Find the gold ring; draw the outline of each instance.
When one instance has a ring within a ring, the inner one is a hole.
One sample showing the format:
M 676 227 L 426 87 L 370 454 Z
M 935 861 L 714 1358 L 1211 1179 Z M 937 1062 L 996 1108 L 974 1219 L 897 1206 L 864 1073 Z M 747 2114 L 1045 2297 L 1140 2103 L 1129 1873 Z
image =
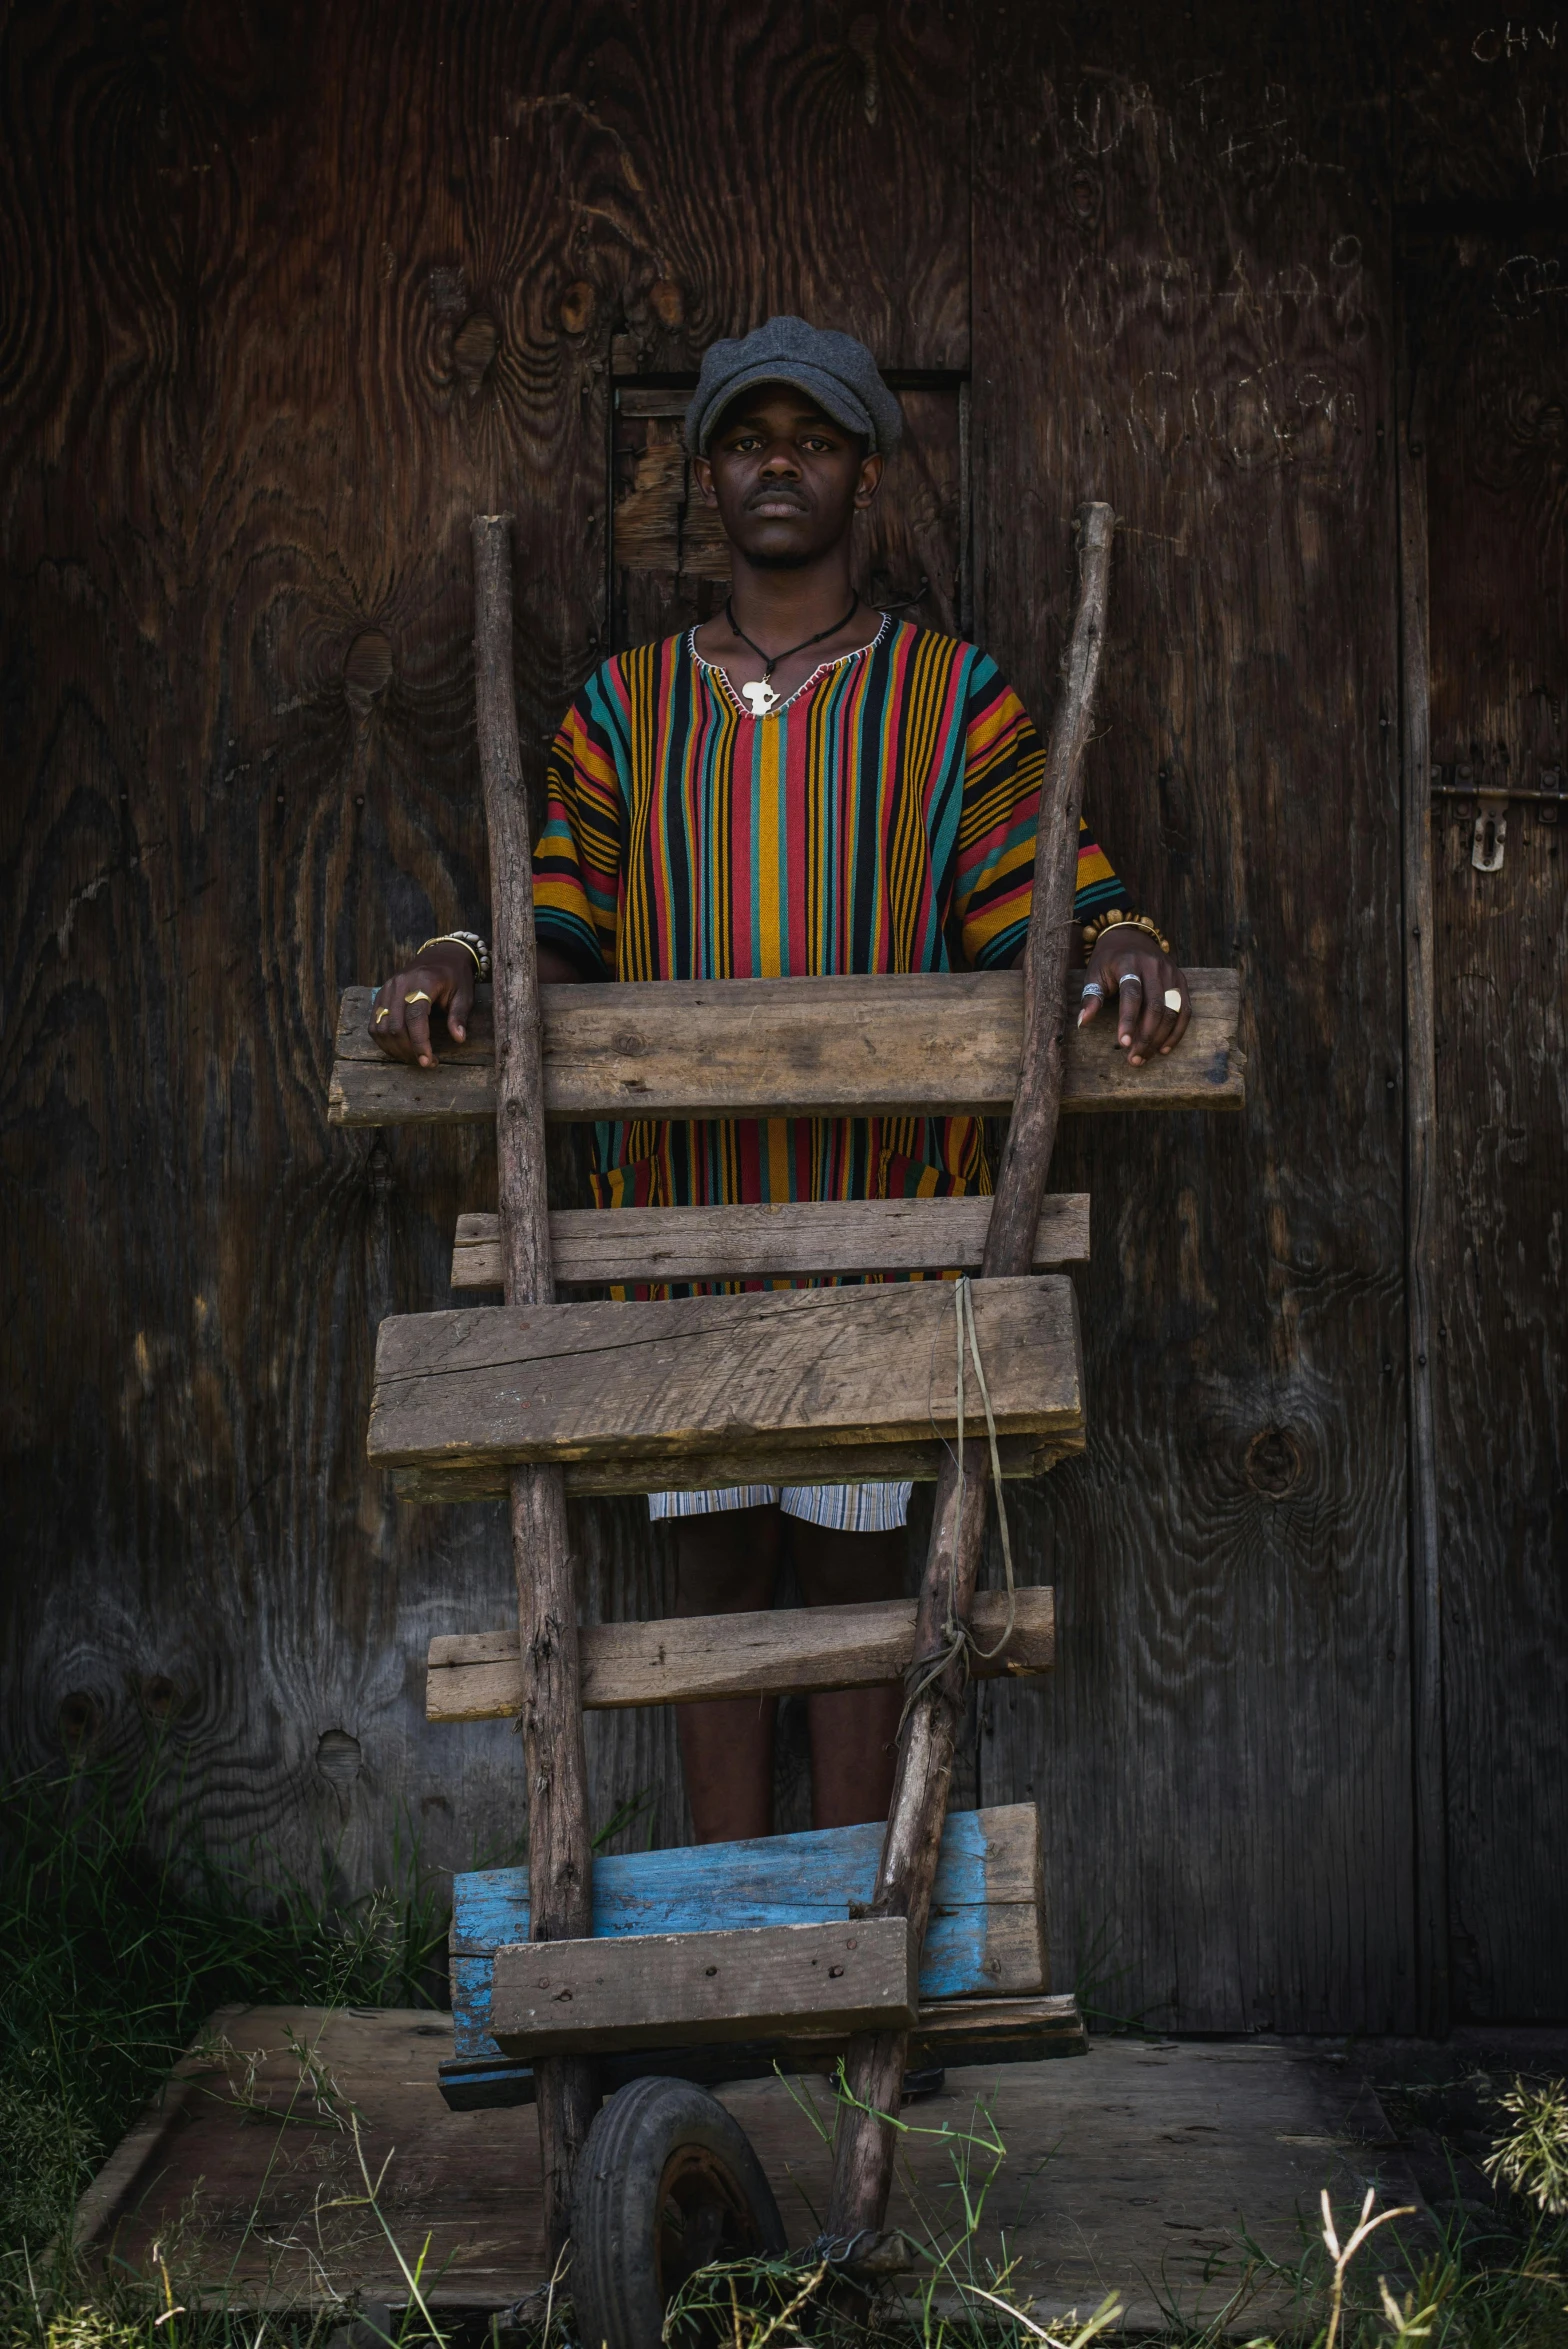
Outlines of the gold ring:
M 1165 1009 L 1171 1012 L 1179 1012 L 1182 1007 L 1182 997 L 1180 991 L 1176 989 L 1167 989 L 1164 993 L 1163 1000 Z
M 432 999 L 428 993 L 422 990 L 410 993 L 404 997 L 405 1006 L 417 1003 L 429 1003 Z
M 376 1013 L 375 1018 L 379 1021 L 387 1019 L 391 1013 L 391 1006 L 382 1006 Z

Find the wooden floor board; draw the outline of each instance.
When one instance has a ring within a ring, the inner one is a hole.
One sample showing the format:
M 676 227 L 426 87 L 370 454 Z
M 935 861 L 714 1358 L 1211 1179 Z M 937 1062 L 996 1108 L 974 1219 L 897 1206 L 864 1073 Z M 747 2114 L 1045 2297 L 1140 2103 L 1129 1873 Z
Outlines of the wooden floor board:
M 386 2239 L 365 2209 L 352 2136 L 331 2120 L 356 2104 L 372 2178 L 387 2164 L 379 2201 L 395 2240 L 411 2260 L 429 2238 L 424 2290 L 433 2309 L 499 2309 L 547 2281 L 535 2127 L 528 2111 L 449 2113 L 436 2086 L 436 2064 L 450 2051 L 450 2019 L 427 2011 L 226 2010 L 216 2035 L 112 2160 L 80 2209 L 78 2237 L 90 2262 L 118 2258 L 122 2275 L 152 2274 L 152 2244 L 161 2241 L 179 2295 L 246 2306 L 320 2308 L 331 2290 L 404 2305 L 408 2293 Z M 1218 2314 L 1234 2296 L 1247 2259 L 1243 2231 L 1283 2265 L 1297 2262 L 1323 2186 L 1344 2217 L 1372 2184 L 1383 2206 L 1421 2202 L 1370 2087 L 1349 2068 L 1279 2041 L 1177 2042 L 1095 2040 L 1085 2061 L 953 2069 L 940 2096 L 910 2110 L 890 2221 L 919 2235 L 955 2220 L 957 2132 L 994 2127 L 1007 2154 L 985 2203 L 979 2260 L 1015 2258 L 1014 2282 L 1042 2319 L 1094 2308 L 1111 2289 L 1124 2297 L 1127 2330 L 1165 2331 L 1172 2304 L 1186 2320 Z M 746 2130 L 774 2187 L 792 2244 L 816 2234 L 831 2160 L 796 2097 L 828 2110 L 826 2083 L 765 2079 L 723 2088 L 721 2098 Z M 1239 2339 L 1305 2315 L 1267 2278 L 1228 2322 Z M 289 2039 L 313 2055 L 339 2095 L 324 2115 Z M 1389 2227 L 1379 2237 L 1378 2266 L 1400 2277 L 1400 2234 L 1418 2255 L 1423 2234 Z

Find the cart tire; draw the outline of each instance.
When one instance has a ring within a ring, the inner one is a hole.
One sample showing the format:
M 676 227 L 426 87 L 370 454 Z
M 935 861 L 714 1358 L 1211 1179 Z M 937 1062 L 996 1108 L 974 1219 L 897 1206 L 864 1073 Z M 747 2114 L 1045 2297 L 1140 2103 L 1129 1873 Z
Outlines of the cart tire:
M 610 2098 L 596 2115 L 579 2158 L 572 2210 L 572 2290 L 581 2349 L 659 2349 L 667 2302 L 693 2272 L 714 2260 L 783 2253 L 787 2239 L 772 2191 L 743 2129 L 714 2097 L 688 2081 L 651 2077 L 630 2082 Z

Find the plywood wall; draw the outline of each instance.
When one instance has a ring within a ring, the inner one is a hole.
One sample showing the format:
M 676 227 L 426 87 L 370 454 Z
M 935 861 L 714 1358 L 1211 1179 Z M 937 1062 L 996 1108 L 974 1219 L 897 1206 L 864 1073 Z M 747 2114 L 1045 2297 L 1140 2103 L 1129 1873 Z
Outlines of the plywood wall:
M 995 1692 L 978 1707 L 966 1788 L 1041 1800 L 1059 1981 L 1168 2028 L 1405 2028 L 1418 2013 L 1417 1759 L 1408 1545 L 1396 298 L 1414 227 L 1465 233 L 1479 204 L 1509 252 L 1568 175 L 1567 51 L 1437 6 L 1385 31 L 1356 10 L 837 6 L 643 0 L 455 9 L 331 0 L 315 9 L 13 13 L 0 70 L 0 638 L 7 1230 L 5 1752 L 14 1765 L 170 1741 L 212 1835 L 353 1890 L 386 1875 L 410 1840 L 445 1867 L 515 1844 L 522 1825 L 517 1744 L 506 1725 L 431 1731 L 419 1703 L 427 1636 L 506 1620 L 511 1575 L 499 1510 L 400 1510 L 362 1458 L 373 1330 L 383 1313 L 442 1303 L 455 1214 L 494 1203 L 483 1137 L 330 1134 L 324 1100 L 335 994 L 487 902 L 468 651 L 467 518 L 480 505 L 518 513 L 517 669 L 527 756 L 616 633 L 698 597 L 707 574 L 616 564 L 612 511 L 707 341 L 789 308 L 862 334 L 930 412 L 931 475 L 881 560 L 972 626 L 1045 717 L 1068 593 L 1072 507 L 1109 496 L 1122 520 L 1092 810 L 1117 859 L 1193 960 L 1241 965 L 1254 1090 L 1244 1121 L 1078 1121 L 1054 1179 L 1095 1194 L 1096 1258 L 1082 1285 L 1094 1426 L 1088 1455 L 1016 1504 L 1026 1574 L 1059 1589 L 1061 1667 L 1046 1699 Z M 1509 1330 L 1478 1296 L 1444 1411 L 1445 1541 L 1462 1589 L 1442 1811 L 1475 2012 L 1548 2011 L 1555 1926 L 1528 1823 L 1487 1875 L 1512 1729 L 1497 1677 L 1537 1653 L 1524 1780 L 1541 1817 L 1562 1797 L 1547 1727 L 1562 1686 L 1560 1433 L 1517 1434 L 1533 1371 L 1496 1387 L 1533 1532 L 1512 1550 L 1493 1421 L 1469 1402 Z M 1529 486 L 1514 424 L 1454 427 L 1445 461 L 1481 484 L 1502 550 L 1520 497 L 1548 586 L 1561 564 L 1551 302 L 1528 349 L 1542 384 Z M 580 1514 L 585 1608 L 651 1614 L 666 1602 L 664 1555 L 632 1502 Z M 685 1832 L 669 1720 L 649 1714 L 594 1725 L 598 1815 L 647 1787 L 660 1838 Z M 1469 631 L 1518 597 L 1503 554 L 1442 641 L 1460 731 Z M 1547 1179 L 1499 1149 L 1511 1214 L 1547 1269 Z M 1454 929 L 1452 1017 L 1477 1032 L 1471 934 Z M 1530 1086 L 1489 1125 L 1531 1131 Z M 1460 1153 L 1469 1077 L 1443 1097 Z

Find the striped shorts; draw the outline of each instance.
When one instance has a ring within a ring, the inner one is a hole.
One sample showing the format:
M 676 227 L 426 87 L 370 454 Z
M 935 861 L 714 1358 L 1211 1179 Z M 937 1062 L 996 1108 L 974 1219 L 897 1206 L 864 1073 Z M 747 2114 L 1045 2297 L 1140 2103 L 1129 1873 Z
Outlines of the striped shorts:
M 859 1533 L 891 1530 L 905 1525 L 912 1486 L 908 1481 L 820 1486 L 753 1485 L 704 1491 L 667 1491 L 648 1494 L 650 1517 L 656 1521 L 766 1505 L 779 1505 L 785 1514 L 825 1528 Z

